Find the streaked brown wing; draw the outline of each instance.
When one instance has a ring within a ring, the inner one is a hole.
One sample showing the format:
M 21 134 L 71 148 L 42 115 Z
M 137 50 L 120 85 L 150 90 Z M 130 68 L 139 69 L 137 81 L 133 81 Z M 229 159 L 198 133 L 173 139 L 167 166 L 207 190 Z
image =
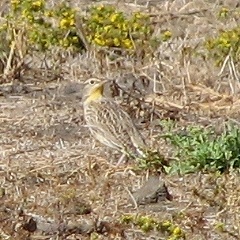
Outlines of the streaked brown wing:
M 88 107 L 88 111 L 95 111 L 95 114 L 88 114 L 95 117 L 86 117 L 87 123 L 90 128 L 93 135 L 101 142 L 111 147 L 126 151 L 134 151 L 135 153 L 136 148 L 141 147 L 145 145 L 144 141 L 141 135 L 132 121 L 132 120 L 128 114 L 120 108 L 120 106 L 114 102 L 106 99 L 104 99 L 100 102 L 94 102 L 90 104 L 93 105 Z

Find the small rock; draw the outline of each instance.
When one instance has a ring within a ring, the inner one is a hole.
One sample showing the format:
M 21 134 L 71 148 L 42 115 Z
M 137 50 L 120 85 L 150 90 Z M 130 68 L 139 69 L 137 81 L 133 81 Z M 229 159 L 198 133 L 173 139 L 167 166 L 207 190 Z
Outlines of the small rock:
M 161 201 L 165 201 L 166 199 L 171 201 L 172 200 L 172 196 L 170 195 L 166 186 L 164 182 L 160 181 L 158 177 L 156 176 L 150 176 L 146 183 L 139 189 L 134 193 L 133 192 L 133 196 L 135 200 L 138 205 L 145 205 L 153 203 L 156 203 Z

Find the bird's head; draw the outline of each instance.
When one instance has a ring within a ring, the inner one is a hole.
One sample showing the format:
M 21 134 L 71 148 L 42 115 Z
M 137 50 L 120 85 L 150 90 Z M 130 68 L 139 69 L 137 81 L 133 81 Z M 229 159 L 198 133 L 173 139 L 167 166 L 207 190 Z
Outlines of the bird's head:
M 85 104 L 87 104 L 93 101 L 97 101 L 101 99 L 103 96 L 104 84 L 108 81 L 106 80 L 102 80 L 95 78 L 91 78 L 87 80 L 86 80 L 84 84 L 83 93 L 83 97 L 82 97 L 84 105 Z

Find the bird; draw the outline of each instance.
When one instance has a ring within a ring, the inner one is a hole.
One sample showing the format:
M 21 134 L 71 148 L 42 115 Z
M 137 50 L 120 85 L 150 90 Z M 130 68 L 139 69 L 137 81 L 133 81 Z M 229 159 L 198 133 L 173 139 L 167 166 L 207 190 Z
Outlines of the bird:
M 84 117 L 86 124 L 90 131 L 91 135 L 101 143 L 109 147 L 117 150 L 122 153 L 121 160 L 125 156 L 131 157 L 140 156 L 144 156 L 144 149 L 146 146 L 145 140 L 139 131 L 131 118 L 127 112 L 123 110 L 123 108 L 112 98 L 104 97 L 103 92 L 105 83 L 109 80 L 103 80 L 96 78 L 90 78 L 84 82 L 83 93 L 82 97 Z

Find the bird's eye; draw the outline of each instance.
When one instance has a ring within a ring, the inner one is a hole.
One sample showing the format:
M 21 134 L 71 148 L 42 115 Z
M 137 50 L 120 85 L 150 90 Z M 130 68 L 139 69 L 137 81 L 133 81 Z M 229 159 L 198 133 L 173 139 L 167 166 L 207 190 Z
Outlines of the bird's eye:
M 90 83 L 92 85 L 96 84 L 95 83 L 95 81 L 94 80 L 90 80 L 89 84 Z

